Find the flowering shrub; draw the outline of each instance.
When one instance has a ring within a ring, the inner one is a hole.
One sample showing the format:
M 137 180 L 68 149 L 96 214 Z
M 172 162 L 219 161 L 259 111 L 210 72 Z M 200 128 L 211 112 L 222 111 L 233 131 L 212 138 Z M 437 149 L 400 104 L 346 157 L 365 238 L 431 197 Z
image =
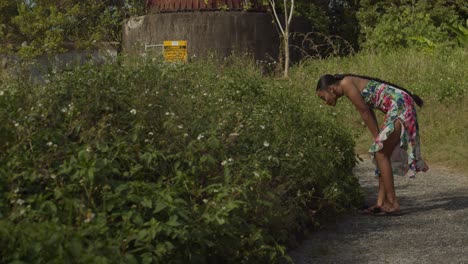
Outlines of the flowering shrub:
M 146 263 L 274 263 L 287 258 L 285 247 L 308 226 L 315 224 L 320 214 L 344 210 L 362 199 L 356 178 L 350 174 L 356 162 L 352 138 L 336 123 L 334 115 L 319 107 L 316 99 L 296 93 L 287 82 L 265 78 L 252 66 L 232 60 L 221 66 L 208 62 L 178 65 L 149 61 L 132 64 L 121 61 L 103 66 L 89 65 L 48 78 L 45 84 L 39 85 L 20 80 L 0 83 L 0 149 L 0 263 L 17 261 L 43 263 L 55 262 Z

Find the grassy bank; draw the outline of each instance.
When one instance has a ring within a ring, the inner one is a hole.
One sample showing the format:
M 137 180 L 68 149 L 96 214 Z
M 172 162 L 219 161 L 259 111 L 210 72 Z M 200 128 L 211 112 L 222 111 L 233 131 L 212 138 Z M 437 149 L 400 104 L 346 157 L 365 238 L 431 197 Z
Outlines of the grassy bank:
M 465 49 L 439 51 L 433 54 L 410 50 L 402 50 L 384 54 L 375 54 L 363 53 L 349 58 L 335 58 L 319 61 L 309 61 L 294 69 L 291 79 L 298 90 L 302 90 L 305 96 L 316 86 L 316 80 L 322 73 L 354 73 L 372 76 L 399 84 L 422 97 L 425 102 L 424 108 L 418 108 L 418 112 L 420 124 L 423 157 L 431 164 L 442 165 L 461 170 L 468 171 L 468 132 L 468 78 L 467 65 L 468 55 Z M 356 148 L 358 153 L 365 154 L 371 142 L 370 134 L 363 125 L 355 110 L 346 100 L 342 100 L 333 111 L 337 113 L 342 123 L 349 127 L 354 135 L 357 142 Z

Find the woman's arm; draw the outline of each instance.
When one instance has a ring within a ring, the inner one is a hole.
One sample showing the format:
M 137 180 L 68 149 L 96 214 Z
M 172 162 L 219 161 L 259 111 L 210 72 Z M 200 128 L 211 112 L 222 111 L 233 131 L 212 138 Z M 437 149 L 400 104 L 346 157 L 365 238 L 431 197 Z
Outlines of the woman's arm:
M 361 116 L 361 117 L 375 139 L 378 136 L 379 132 L 377 121 L 374 111 L 366 105 L 362 96 L 359 90 L 352 82 L 343 80 L 341 84 L 344 93 L 356 108 Z

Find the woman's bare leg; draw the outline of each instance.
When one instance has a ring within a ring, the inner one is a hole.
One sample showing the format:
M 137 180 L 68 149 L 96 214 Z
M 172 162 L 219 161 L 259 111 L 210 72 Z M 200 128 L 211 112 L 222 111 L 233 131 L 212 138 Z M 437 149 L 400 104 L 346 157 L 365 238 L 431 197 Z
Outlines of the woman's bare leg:
M 383 180 L 382 182 L 382 177 L 379 177 L 379 188 L 378 197 L 376 205 L 376 207 L 382 207 L 386 199 L 386 195 Z
M 375 158 L 377 162 L 380 171 L 379 184 L 379 198 L 382 198 L 382 204 L 381 208 L 385 211 L 389 212 L 394 211 L 398 211 L 400 208 L 396 195 L 394 185 L 394 181 L 392 168 L 391 163 L 391 156 L 394 149 L 400 141 L 400 136 L 402 127 L 400 121 L 396 121 L 394 130 L 384 142 L 383 147 L 380 151 L 375 154 Z M 380 192 L 381 190 L 380 185 L 383 185 L 383 191 L 384 195 L 381 196 Z

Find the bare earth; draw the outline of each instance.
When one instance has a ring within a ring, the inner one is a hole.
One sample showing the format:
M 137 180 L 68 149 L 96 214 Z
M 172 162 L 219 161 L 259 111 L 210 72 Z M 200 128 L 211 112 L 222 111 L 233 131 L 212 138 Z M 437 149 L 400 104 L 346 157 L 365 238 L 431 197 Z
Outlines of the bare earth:
M 468 177 L 467 173 L 454 173 L 440 167 L 431 167 L 430 172 L 418 174 L 416 179 L 410 179 L 402 177 L 395 177 L 395 183 L 396 189 L 404 215 L 400 216 L 374 216 L 354 214 L 344 216 L 335 223 L 327 223 L 324 229 L 315 232 L 300 247 L 289 253 L 297 264 L 310 263 L 445 263 L 468 263 Z M 355 172 L 368 196 L 367 200 L 370 205 L 376 198 L 378 181 L 373 177 L 373 166 L 369 160 L 365 160 L 357 167 Z

